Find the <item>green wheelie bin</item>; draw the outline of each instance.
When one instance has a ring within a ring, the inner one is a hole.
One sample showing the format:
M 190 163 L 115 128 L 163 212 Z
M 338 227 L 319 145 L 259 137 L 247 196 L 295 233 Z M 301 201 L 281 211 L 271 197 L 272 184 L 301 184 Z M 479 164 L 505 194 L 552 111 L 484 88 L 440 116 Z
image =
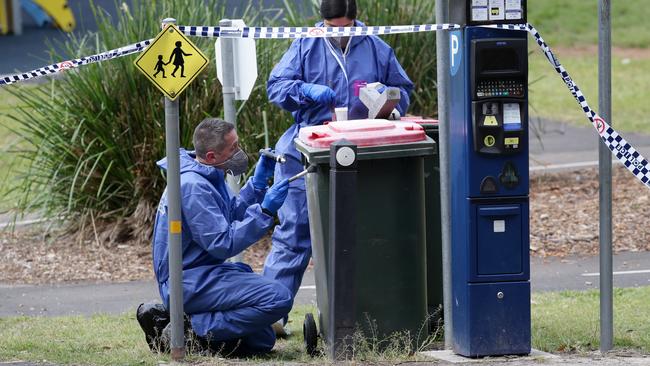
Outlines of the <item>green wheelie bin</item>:
M 329 242 L 330 197 L 330 144 L 345 138 L 357 146 L 356 163 L 356 215 L 349 220 L 355 220 L 355 258 L 354 275 L 349 282 L 346 299 L 353 310 L 355 329 L 367 338 L 375 340 L 379 346 L 396 333 L 407 337 L 409 345 L 413 350 L 427 338 L 429 331 L 427 307 L 427 287 L 425 193 L 425 160 L 436 154 L 436 145 L 425 133 L 424 128 L 417 124 L 375 120 L 357 120 L 330 123 L 326 125 L 303 128 L 295 142 L 297 149 L 302 153 L 306 165 L 312 167 L 306 177 L 307 196 L 317 295 L 319 333 L 328 348 L 331 332 L 329 318 L 333 316 L 329 297 L 334 291 L 330 263 L 333 259 Z M 305 343 L 310 353 L 314 350 L 317 333 L 313 316 L 308 314 L 304 323 Z
M 437 331 L 442 325 L 443 310 L 442 253 L 441 214 L 440 187 L 439 153 L 424 157 L 425 190 L 426 232 L 427 270 L 427 286 L 428 308 L 432 333 Z M 427 136 L 439 146 L 439 120 L 417 117 L 403 117 L 402 120 L 416 123 L 422 126 Z

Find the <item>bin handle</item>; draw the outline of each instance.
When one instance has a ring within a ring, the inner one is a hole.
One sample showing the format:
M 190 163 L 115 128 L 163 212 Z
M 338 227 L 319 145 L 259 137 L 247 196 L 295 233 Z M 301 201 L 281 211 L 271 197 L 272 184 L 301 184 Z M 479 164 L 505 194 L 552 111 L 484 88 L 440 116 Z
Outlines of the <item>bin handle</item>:
M 479 216 L 485 216 L 489 217 L 500 216 L 511 216 L 520 214 L 520 206 L 510 206 L 488 207 L 479 207 Z

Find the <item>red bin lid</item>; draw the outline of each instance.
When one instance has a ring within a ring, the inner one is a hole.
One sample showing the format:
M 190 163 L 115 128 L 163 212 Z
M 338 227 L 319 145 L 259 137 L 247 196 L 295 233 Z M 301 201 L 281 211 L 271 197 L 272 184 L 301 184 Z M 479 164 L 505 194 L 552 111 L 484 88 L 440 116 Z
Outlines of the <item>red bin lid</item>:
M 374 119 L 368 119 L 366 120 L 356 120 L 332 122 L 325 125 L 312 126 L 301 128 L 298 137 L 302 142 L 308 146 L 320 148 L 328 148 L 334 142 L 345 138 L 358 146 L 373 146 L 414 142 L 426 140 L 426 134 L 422 126 L 416 123 L 408 122 L 394 122 L 386 120 Z

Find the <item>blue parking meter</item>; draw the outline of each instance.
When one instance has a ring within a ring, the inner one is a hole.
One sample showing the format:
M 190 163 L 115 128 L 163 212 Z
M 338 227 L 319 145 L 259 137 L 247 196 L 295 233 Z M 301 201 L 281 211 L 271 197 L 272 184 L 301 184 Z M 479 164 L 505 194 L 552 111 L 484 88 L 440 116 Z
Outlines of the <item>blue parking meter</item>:
M 527 32 L 484 27 L 480 24 L 511 23 L 525 23 L 525 1 L 486 1 L 467 0 L 467 24 L 461 30 L 450 32 L 451 73 L 450 140 L 451 223 L 453 314 L 453 345 L 455 353 L 470 357 L 530 353 L 531 346 L 529 239 L 528 89 Z

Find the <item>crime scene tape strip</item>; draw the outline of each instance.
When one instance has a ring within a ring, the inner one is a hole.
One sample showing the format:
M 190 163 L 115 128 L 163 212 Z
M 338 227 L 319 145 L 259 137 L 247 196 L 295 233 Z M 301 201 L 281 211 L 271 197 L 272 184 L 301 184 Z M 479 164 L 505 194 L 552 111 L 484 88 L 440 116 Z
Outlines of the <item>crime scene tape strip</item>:
M 0 79 L 0 86 L 10 84 L 60 72 L 70 69 L 85 65 L 104 61 L 140 52 L 146 48 L 154 39 L 150 39 L 126 46 L 93 55 L 71 60 L 64 61 L 37 69 L 23 73 L 16 74 L 4 77 Z
M 590 107 L 584 95 L 578 86 L 572 79 L 569 74 L 559 61 L 536 29 L 531 24 L 519 24 L 517 25 L 492 25 L 487 27 L 504 29 L 528 31 L 533 36 L 548 60 L 562 79 L 605 144 L 621 163 L 646 186 L 650 187 L 650 170 L 648 167 L 648 161 L 630 144 L 600 116 Z
M 348 36 L 385 35 L 393 34 L 414 33 L 427 32 L 443 30 L 459 29 L 462 27 L 457 24 L 425 24 L 423 25 L 372 26 L 356 27 L 241 27 L 195 26 L 179 26 L 178 29 L 186 35 L 191 36 L 214 38 L 220 37 L 225 38 L 281 39 L 337 37 Z
M 231 38 L 247 38 L 264 39 L 319 38 L 323 37 L 375 35 L 427 32 L 442 30 L 461 29 L 460 25 L 454 24 L 426 24 L 422 25 L 384 26 L 356 27 L 246 27 L 240 28 L 236 27 L 192 26 L 178 26 L 184 34 L 191 36 L 214 38 L 218 37 Z M 127 46 L 94 55 L 61 62 L 23 73 L 7 76 L 0 79 L 0 86 L 14 83 L 60 72 L 80 66 L 103 61 L 143 51 L 154 39 L 150 39 Z

